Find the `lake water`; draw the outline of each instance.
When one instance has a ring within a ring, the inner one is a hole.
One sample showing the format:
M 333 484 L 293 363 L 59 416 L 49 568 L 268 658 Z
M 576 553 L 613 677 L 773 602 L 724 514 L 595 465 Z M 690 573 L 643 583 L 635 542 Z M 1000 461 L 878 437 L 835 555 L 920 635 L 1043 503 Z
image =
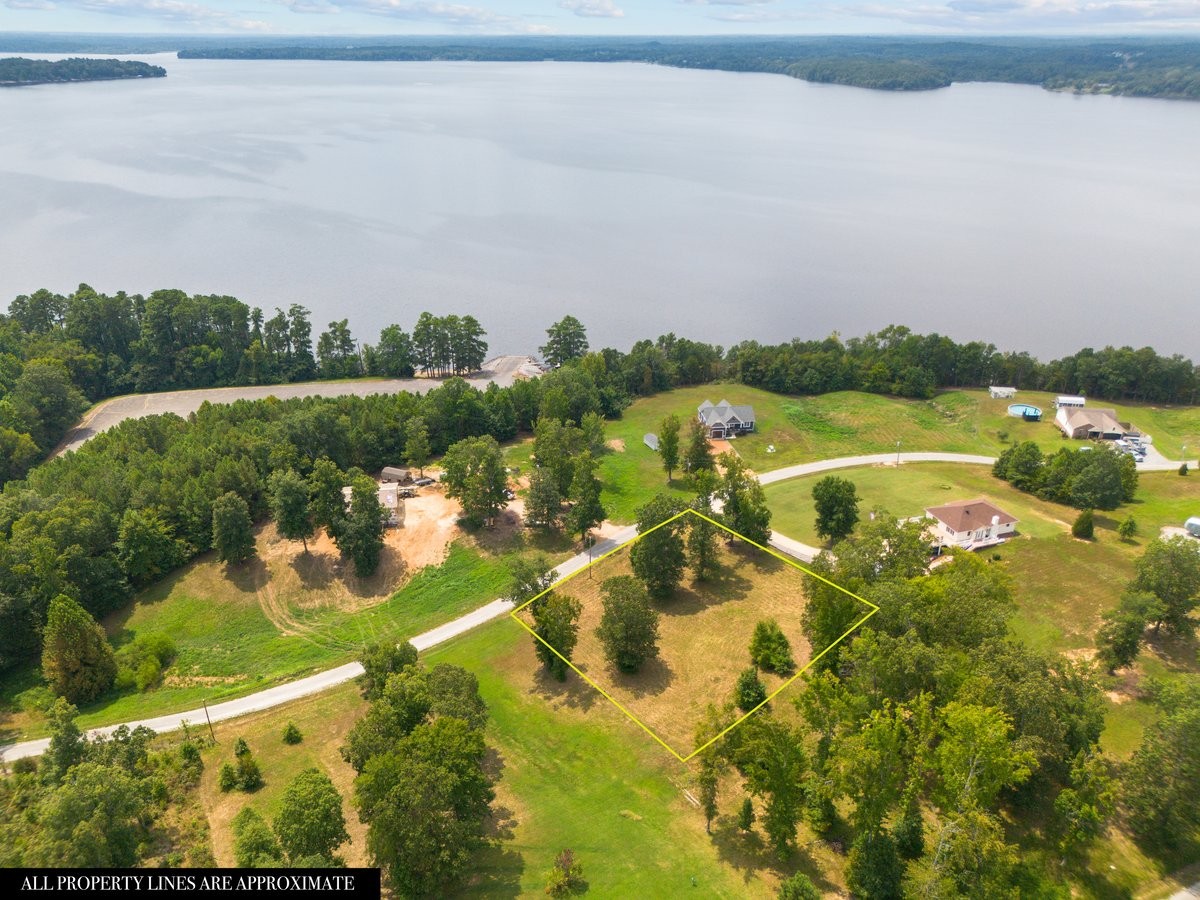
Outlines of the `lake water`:
M 679 70 L 641 65 L 190 61 L 150 55 L 170 70 L 167 79 L 0 90 L 0 304 L 42 286 L 66 293 L 83 280 L 104 291 L 173 288 L 231 294 L 267 310 L 298 301 L 312 308 L 318 331 L 333 318 L 349 317 L 356 338 L 373 341 L 387 322 L 410 326 L 420 311 L 474 313 L 496 351 L 534 352 L 547 325 L 569 311 L 587 324 L 594 347 L 670 332 L 720 343 L 861 334 L 893 322 L 1050 356 L 1114 342 L 1200 356 L 1195 321 L 1200 294 L 1200 104 L 1058 94 L 1019 85 L 961 85 L 930 93 L 900 94 L 809 84 L 779 76 Z

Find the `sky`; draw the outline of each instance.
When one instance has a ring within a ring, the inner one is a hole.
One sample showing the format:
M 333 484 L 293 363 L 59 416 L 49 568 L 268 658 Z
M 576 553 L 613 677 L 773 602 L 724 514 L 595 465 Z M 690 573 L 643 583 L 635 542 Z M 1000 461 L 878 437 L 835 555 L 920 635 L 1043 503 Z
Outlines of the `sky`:
M 639 34 L 1041 34 L 1200 34 L 1200 0 L 0 0 L 0 30 L 128 33 L 433 34 L 573 34 L 601 36 Z

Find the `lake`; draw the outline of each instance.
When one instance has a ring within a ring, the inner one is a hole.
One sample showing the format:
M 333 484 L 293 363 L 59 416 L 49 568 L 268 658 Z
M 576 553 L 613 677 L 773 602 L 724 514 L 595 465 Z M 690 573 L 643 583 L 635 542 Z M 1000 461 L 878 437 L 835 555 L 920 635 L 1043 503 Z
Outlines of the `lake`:
M 168 78 L 0 90 L 0 305 L 41 286 L 68 293 L 82 280 L 105 292 L 176 287 L 192 292 L 233 294 L 268 311 L 297 301 L 311 308 L 316 329 L 347 316 L 358 339 L 373 342 L 385 323 L 410 327 L 420 311 L 472 313 L 485 325 L 494 352 L 535 352 L 547 325 L 570 312 L 586 323 L 594 347 L 670 332 L 719 343 L 858 335 L 894 322 L 1049 357 L 1114 342 L 1200 356 L 1194 324 L 1200 289 L 1200 104 L 1050 93 L 1034 87 L 977 83 L 914 95 L 815 85 L 780 76 L 680 70 L 635 64 L 382 63 L 179 60 L 160 55 L 137 57 L 168 67 Z

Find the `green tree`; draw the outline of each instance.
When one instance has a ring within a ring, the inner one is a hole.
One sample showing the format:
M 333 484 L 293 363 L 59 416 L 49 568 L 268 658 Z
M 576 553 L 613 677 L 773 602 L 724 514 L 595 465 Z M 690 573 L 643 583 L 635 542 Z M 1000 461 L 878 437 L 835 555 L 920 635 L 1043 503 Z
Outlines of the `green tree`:
M 285 744 L 290 745 L 295 745 L 303 742 L 303 734 L 294 722 L 289 721 L 286 725 L 282 733 L 282 739 Z
M 465 521 L 473 525 L 479 525 L 495 518 L 506 503 L 507 478 L 499 445 L 492 436 L 465 438 L 451 446 L 444 456 L 442 481 L 446 486 L 446 495 L 460 501 Z
M 761 822 L 771 847 L 781 857 L 785 856 L 795 841 L 796 828 L 804 805 L 804 781 L 807 765 L 801 734 L 762 713 L 752 717 L 740 727 L 742 744 L 738 751 L 738 763 L 745 775 L 750 792 L 764 799 Z
M 232 491 L 224 494 L 215 500 L 212 507 L 212 542 L 222 562 L 239 563 L 254 555 L 255 547 L 252 521 L 247 503 L 242 497 Z
M 408 419 L 405 425 L 405 457 L 409 466 L 418 468 L 419 475 L 423 477 L 424 473 L 424 466 L 428 463 L 432 453 L 429 431 L 425 419 L 419 416 L 415 416 Z
M 544 667 L 560 681 L 565 680 L 568 669 L 566 660 L 570 659 L 578 638 L 578 624 L 583 606 L 577 599 L 551 591 L 533 603 L 530 610 L 534 620 L 534 633 L 540 640 L 535 639 L 535 650 Z
M 919 858 L 924 852 L 924 826 L 918 792 L 910 789 L 907 793 L 907 798 L 903 805 L 900 816 L 893 825 L 892 835 L 897 851 L 903 859 L 912 860 Z
M 295 860 L 303 857 L 316 856 L 332 859 L 337 848 L 350 839 L 345 827 L 341 796 L 327 775 L 316 768 L 309 768 L 297 775 L 285 789 L 280 807 L 273 824 L 274 831 L 289 860 Z
M 1013 737 L 1009 717 L 997 709 L 953 701 L 944 707 L 944 735 L 934 754 L 935 768 L 940 778 L 940 795 L 944 808 L 959 809 L 972 804 L 981 809 L 991 809 L 1001 789 L 1020 784 L 1030 776 L 1035 758 L 1032 752 L 1018 747 Z
M 1094 536 L 1094 515 L 1092 509 L 1084 509 L 1076 518 L 1072 525 L 1072 535 L 1077 538 L 1085 540 L 1092 540 Z
M 1138 524 L 1135 518 L 1131 514 L 1121 521 L 1118 527 L 1118 534 L 1122 541 L 1130 542 L 1138 534 Z
M 855 896 L 875 900 L 891 900 L 903 896 L 901 889 L 902 865 L 893 840 L 886 832 L 875 830 L 859 832 L 852 845 L 847 862 L 846 878 L 848 886 Z
M 666 495 L 660 494 L 637 511 L 637 529 L 640 536 L 630 547 L 630 562 L 633 572 L 645 586 L 648 593 L 654 600 L 663 600 L 671 596 L 681 581 L 686 563 L 685 541 L 681 533 L 680 520 L 669 521 L 680 512 L 673 499 Z
M 240 810 L 231 823 L 234 840 L 233 846 L 235 862 L 238 868 L 259 868 L 280 866 L 284 856 L 277 838 L 259 814 L 252 808 L 248 806 Z
M 646 660 L 658 654 L 658 633 L 659 615 L 651 606 L 646 589 L 635 579 L 629 576 L 617 576 L 602 582 L 603 612 L 596 634 L 604 649 L 605 658 L 622 672 L 631 673 L 637 672 Z
M 483 845 L 485 821 L 494 792 L 483 766 L 486 748 L 481 733 L 456 719 L 442 719 L 419 727 L 387 751 L 371 758 L 356 781 L 354 801 L 362 821 L 367 824 L 367 850 L 373 864 L 380 867 L 392 888 L 403 897 L 441 894 L 444 887 L 464 871 L 474 851 Z
M 713 515 L 711 508 L 703 507 L 697 511 L 703 515 L 690 515 L 684 519 L 687 523 L 686 550 L 687 565 L 691 569 L 694 580 L 707 581 L 720 573 L 721 569 L 717 538 L 717 527 L 705 518 Z
M 116 664 L 113 651 L 103 630 L 79 604 L 66 595 L 60 595 L 51 600 L 43 636 L 42 669 L 44 677 L 52 692 L 74 704 L 93 701 L 112 686 L 116 673 Z
M 658 440 L 659 446 L 658 450 L 663 468 L 666 472 L 668 477 L 668 483 L 672 482 L 672 474 L 678 468 L 680 460 L 680 421 L 674 413 L 668 415 L 660 422 Z
M 137 778 L 118 767 L 86 761 L 71 768 L 65 775 L 61 784 L 46 792 L 29 814 L 36 825 L 26 829 L 25 866 L 63 868 L 128 868 L 136 863 L 138 845 L 146 836 L 142 824 L 144 787 Z
M 1103 623 L 1097 633 L 1096 640 L 1099 658 L 1109 674 L 1131 665 L 1139 654 L 1150 616 L 1161 615 L 1163 604 L 1154 595 L 1147 592 L 1129 591 L 1123 596 L 1117 609 L 1103 613 Z
M 418 660 L 418 650 L 409 642 L 384 641 L 366 645 L 360 658 L 364 671 L 359 681 L 364 699 L 372 702 L 381 695 L 390 676 L 416 664 Z
M 373 574 L 378 567 L 384 544 L 384 532 L 388 514 L 378 498 L 378 490 L 374 481 L 366 476 L 359 476 L 352 484 L 350 507 L 340 528 L 334 538 L 340 552 L 353 561 L 356 576 L 362 578 Z
M 738 828 L 745 833 L 749 833 L 753 828 L 756 818 L 752 798 L 746 795 L 738 812 L 737 822 Z
M 139 587 L 150 584 L 180 565 L 190 554 L 190 549 L 185 542 L 175 537 L 173 530 L 156 509 L 130 509 L 126 510 L 121 520 L 116 549 L 118 561 L 132 584 Z
M 293 469 L 274 471 L 268 479 L 270 495 L 271 514 L 280 535 L 288 540 L 301 540 L 306 554 L 308 552 L 307 540 L 313 533 L 314 529 L 309 500 L 309 486 L 306 480 Z
M 711 834 L 711 825 L 717 814 L 718 810 L 717 804 L 720 775 L 719 767 L 712 761 L 716 754 L 708 754 L 702 757 L 697 780 L 700 805 L 706 821 L 706 834 Z
M 1119 457 L 1124 456 L 1106 448 L 1100 448 L 1088 454 L 1088 462 L 1070 482 L 1069 500 L 1074 507 L 1086 510 L 1092 509 L 1113 510 L 1125 499 L 1128 488 L 1124 479 L 1122 462 Z
M 61 782 L 70 768 L 84 760 L 87 752 L 87 743 L 76 723 L 77 708 L 61 696 L 56 699 L 47 712 L 50 741 L 41 761 L 42 778 L 49 784 L 57 784 Z
M 718 494 L 723 502 L 723 516 L 729 528 L 739 535 L 760 545 L 766 545 L 770 539 L 770 524 L 771 516 L 761 484 L 749 471 L 740 457 L 732 453 L 720 454 L 719 461 L 724 472 Z
M 581 322 L 573 316 L 568 315 L 547 329 L 547 343 L 538 349 L 547 364 L 553 367 L 557 367 L 574 360 L 582 358 L 588 351 L 588 342 L 585 329 Z
M 320 335 L 317 345 L 317 357 L 319 364 L 319 373 L 321 378 L 346 378 L 361 375 L 361 361 L 357 351 L 357 346 L 348 326 L 348 319 L 328 323 L 330 329 Z
M 767 699 L 767 694 L 765 686 L 759 677 L 758 671 L 752 667 L 742 671 L 737 680 L 734 695 L 734 701 L 737 707 L 744 712 L 749 712 L 757 707 Z
M 707 430 L 699 421 L 693 419 L 688 424 L 686 446 L 683 452 L 682 464 L 685 471 L 693 475 L 702 471 L 712 471 L 715 466 Z
M 1151 624 L 1164 624 L 1169 632 L 1188 637 L 1196 632 L 1197 623 L 1191 615 L 1200 602 L 1200 550 L 1194 540 L 1181 535 L 1167 539 L 1156 539 L 1150 542 L 1136 565 L 1136 574 L 1130 588 L 1152 594 L 1162 603 L 1160 618 L 1150 620 Z
M 534 469 L 530 477 L 529 493 L 525 505 L 525 520 L 527 525 L 548 529 L 556 527 L 561 514 L 562 498 L 558 491 L 554 475 L 547 469 L 538 467 Z
M 754 665 L 761 669 L 781 675 L 787 675 L 794 671 L 795 665 L 789 641 L 775 619 L 768 619 L 757 622 L 750 644 L 750 656 Z
M 310 510 L 314 527 L 325 528 L 331 539 L 339 532 L 346 517 L 346 505 L 342 489 L 347 483 L 346 476 L 334 462 L 326 457 L 321 457 L 314 462 L 309 478 Z
M 393 378 L 411 378 L 415 373 L 414 351 L 411 337 L 397 325 L 391 324 L 382 329 L 378 343 L 375 348 L 376 371 L 370 373 Z
M 821 900 L 822 894 L 805 874 L 797 872 L 781 883 L 777 900 Z
M 1060 851 L 1066 855 L 1072 854 L 1102 835 L 1116 808 L 1117 784 L 1111 773 L 1109 764 L 1100 754 L 1080 752 L 1072 765 L 1069 785 L 1060 791 L 1054 802 L 1055 824 Z
M 515 605 L 520 606 L 547 590 L 554 583 L 555 577 L 554 569 L 549 559 L 545 554 L 538 553 L 530 556 L 516 556 L 509 561 L 510 584 L 508 595 Z
M 818 481 L 811 490 L 817 515 L 816 528 L 819 535 L 828 538 L 835 543 L 848 536 L 854 529 L 859 520 L 858 505 L 859 498 L 854 484 L 850 480 L 832 476 L 826 476 Z
M 578 535 L 585 542 L 590 531 L 603 522 L 607 512 L 601 501 L 601 485 L 595 474 L 597 464 L 590 452 L 585 451 L 576 458 L 569 496 L 573 504 L 567 516 L 567 524 L 571 534 Z
M 1168 707 L 1165 715 L 1146 729 L 1142 743 L 1131 760 L 1124 774 L 1122 798 L 1129 815 L 1128 822 L 1135 834 L 1149 847 L 1177 848 L 1184 845 L 1200 826 L 1200 742 L 1195 738 L 1200 732 L 1200 702 L 1193 696 L 1191 701 Z

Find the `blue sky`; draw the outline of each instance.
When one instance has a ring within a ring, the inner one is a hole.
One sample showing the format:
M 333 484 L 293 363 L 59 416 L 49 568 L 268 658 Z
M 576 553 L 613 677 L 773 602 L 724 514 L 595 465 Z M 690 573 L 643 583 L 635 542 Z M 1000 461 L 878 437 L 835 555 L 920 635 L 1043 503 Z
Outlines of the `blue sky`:
M 0 29 L 12 31 L 353 34 L 520 34 L 537 33 L 603 35 L 644 34 L 858 34 L 911 33 L 958 34 L 1069 34 L 1200 33 L 1200 0 L 0 0 Z

